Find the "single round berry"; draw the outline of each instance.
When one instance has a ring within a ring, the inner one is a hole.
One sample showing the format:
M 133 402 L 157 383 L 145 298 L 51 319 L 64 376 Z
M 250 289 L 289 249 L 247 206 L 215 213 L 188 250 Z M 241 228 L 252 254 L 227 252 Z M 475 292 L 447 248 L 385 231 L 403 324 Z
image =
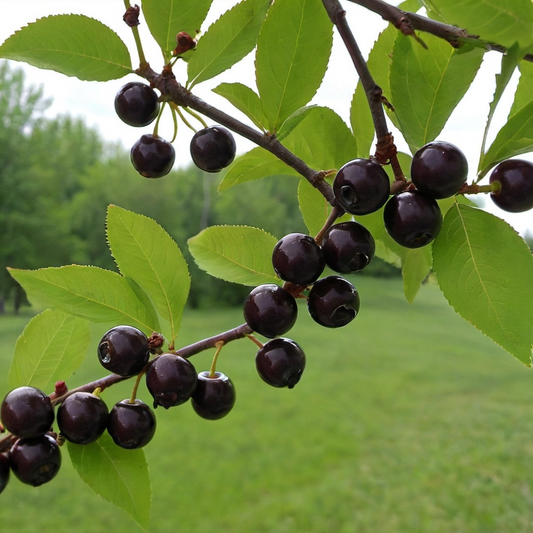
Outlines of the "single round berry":
M 263 347 L 258 350 L 255 360 L 257 372 L 262 379 L 271 386 L 280 388 L 285 387 L 292 388 L 299 382 L 306 365 L 306 361 L 305 354 L 300 346 L 292 340 L 285 338 L 276 338 L 265 343 Z
M 347 280 L 339 276 L 332 275 L 318 280 L 313 286 L 309 293 L 307 304 L 310 316 L 318 323 L 323 326 L 331 328 L 343 327 L 353 320 L 358 314 L 360 307 L 360 299 L 359 294 L 355 287 Z
M 337 200 L 347 212 L 357 215 L 365 215 L 378 210 L 386 203 L 390 193 L 390 182 L 387 174 L 380 164 L 370 159 L 356 159 L 343 165 L 336 174 L 333 184 L 333 191 Z
M 411 165 L 411 179 L 418 190 L 436 199 L 448 198 L 456 194 L 466 182 L 468 171 L 467 159 L 461 150 L 451 143 L 445 142 L 430 142 L 419 149 L 413 157 Z
M 138 82 L 130 82 L 123 86 L 118 92 L 115 97 L 114 105 L 116 113 L 122 121 L 131 126 L 138 127 L 146 126 L 153 122 L 157 116 L 159 111 L 159 105 L 157 93 L 151 87 L 144 83 Z
M 400 245 L 412 249 L 425 246 L 435 239 L 441 229 L 442 221 L 442 214 L 436 201 L 431 197 L 417 190 L 400 192 L 393 196 L 387 203 L 384 210 L 384 225 L 389 235 Z
M 57 412 L 57 422 L 61 435 L 69 441 L 78 444 L 88 444 L 97 440 L 103 433 L 107 427 L 109 416 L 109 411 L 105 403 L 100 397 L 88 392 L 75 392 L 66 398 L 61 404 Z
M 191 403 L 194 410 L 198 415 L 205 419 L 212 420 L 217 420 L 226 416 L 232 409 L 235 403 L 236 395 L 234 385 L 230 378 L 221 372 L 217 372 L 211 377 L 209 371 L 199 372 L 197 378 L 198 380 L 196 389 L 191 398 Z
M 245 320 L 252 330 L 264 336 L 269 338 L 284 334 L 292 328 L 296 321 L 298 309 L 294 297 L 288 292 L 281 287 L 275 284 L 264 284 L 253 289 L 247 297 L 243 306 L 243 312 Z
M 156 420 L 155 415 L 151 408 L 139 399 L 131 402 L 128 398 L 117 403 L 111 410 L 107 429 L 109 434 L 117 445 L 126 449 L 134 449 L 142 447 L 149 443 L 152 439 L 155 433 L 156 427 Z
M 499 184 L 497 189 L 489 195 L 494 203 L 503 210 L 516 213 L 533 209 L 533 163 L 529 161 L 518 159 L 511 159 L 502 162 L 495 167 L 490 176 L 489 182 L 494 185 Z
M 134 327 L 125 325 L 121 325 L 113 328 L 105 333 L 99 343 L 97 352 L 100 362 L 104 368 L 111 372 L 125 377 L 129 377 L 138 374 L 148 362 L 150 355 L 148 344 L 148 339 L 143 332 Z
M 150 134 L 145 134 L 135 143 L 131 149 L 130 155 L 132 164 L 139 174 L 147 178 L 159 178 L 168 174 L 172 169 L 175 159 L 175 150 L 172 144 L 165 140 L 157 136 Z
M 220 126 L 212 126 L 201 130 L 195 133 L 190 144 L 190 150 L 193 161 L 198 168 L 207 172 L 218 172 L 231 164 L 235 157 L 236 151 L 236 144 L 233 136 L 231 132 L 225 128 Z
M 361 224 L 354 221 L 348 221 L 334 225 L 325 233 L 321 244 L 326 263 L 333 270 L 337 272 L 346 274 L 360 271 L 368 265 L 374 256 L 375 252 L 375 241 L 370 231 Z
M 34 387 L 24 386 L 15 389 L 8 393 L 1 404 L 0 411 L 0 418 L 3 424 L 8 431 L 17 436 L 23 438 L 29 438 L 41 436 L 50 430 L 54 420 L 54 411 L 49 397 L 42 391 Z
M 325 261 L 321 248 L 311 236 L 300 233 L 292 233 L 282 238 L 274 247 L 272 255 L 272 263 L 275 271 L 281 279 L 299 285 L 307 285 L 317 280 L 322 273 L 325 266 Z
M 10 468 L 7 456 L 6 454 L 0 454 L 0 494 L 5 489 L 9 481 L 10 477 Z
M 180 356 L 169 353 L 158 356 L 149 367 L 146 373 L 146 384 L 149 391 L 152 395 L 154 399 L 154 408 L 160 405 L 166 409 L 170 407 L 180 405 L 186 402 L 191 396 L 195 389 L 197 381 L 197 373 L 192 363 L 188 360 Z
M 8 459 L 11 469 L 16 477 L 22 482 L 37 487 L 52 480 L 57 474 L 61 465 L 61 454 L 60 449 L 55 439 L 48 435 L 31 438 L 18 439 L 13 445 L 8 455 Z

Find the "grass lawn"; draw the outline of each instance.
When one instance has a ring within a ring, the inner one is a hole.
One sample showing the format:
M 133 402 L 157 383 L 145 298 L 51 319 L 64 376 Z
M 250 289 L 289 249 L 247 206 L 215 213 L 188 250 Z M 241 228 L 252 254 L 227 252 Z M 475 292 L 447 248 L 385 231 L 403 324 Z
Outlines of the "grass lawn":
M 531 413 L 532 384 L 530 371 L 453 313 L 434 285 L 425 286 L 412 306 L 404 301 L 399 280 L 357 279 L 362 301 L 361 314 L 350 326 L 334 331 L 313 324 L 302 306 L 297 326 L 288 335 L 302 345 L 307 355 L 307 367 L 301 381 L 293 390 L 275 389 L 263 383 L 254 370 L 255 345 L 246 340 L 233 343 L 223 349 L 217 368 L 231 376 L 237 388 L 237 405 L 227 418 L 214 422 L 198 419 L 188 404 L 166 411 L 158 408 L 158 432 L 145 450 L 151 470 L 153 489 L 152 533 L 223 533 L 400 533 L 533 532 L 533 417 Z M 0 499 L 1 531 L 57 533 L 108 531 L 122 533 L 140 530 L 126 514 L 99 498 L 78 479 L 65 452 L 62 472 L 49 484 L 33 490 L 13 478 Z M 240 309 L 187 313 L 182 326 L 182 344 L 228 329 L 242 322 Z M 5 390 L 13 344 L 28 318 L 0 317 L 0 391 Z M 94 351 L 69 383 L 73 387 L 102 375 Z M 103 393 L 109 405 L 129 395 L 130 384 L 122 384 Z M 197 370 L 208 369 L 211 353 L 192 358 Z M 145 387 L 139 396 L 149 402 Z

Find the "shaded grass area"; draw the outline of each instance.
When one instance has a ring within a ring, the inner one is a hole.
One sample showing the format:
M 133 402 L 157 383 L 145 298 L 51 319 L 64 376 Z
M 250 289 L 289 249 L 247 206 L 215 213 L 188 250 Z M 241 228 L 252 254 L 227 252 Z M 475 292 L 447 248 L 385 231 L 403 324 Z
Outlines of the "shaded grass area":
M 199 419 L 188 405 L 168 410 L 157 409 L 158 427 L 155 439 L 145 448 L 153 482 L 153 533 L 256 532 L 260 533 L 347 532 L 533 532 L 533 421 L 530 412 L 532 388 L 530 371 L 454 314 L 433 285 L 425 286 L 411 307 L 404 300 L 399 281 L 356 278 L 362 301 L 361 314 L 349 327 L 332 331 L 313 324 L 302 306 L 298 323 L 289 335 L 307 351 L 307 366 L 301 382 L 292 390 L 270 388 L 258 378 L 254 366 L 255 345 L 246 340 L 233 343 L 223 349 L 217 368 L 231 376 L 237 388 L 237 406 L 224 420 L 213 422 Z M 64 453 L 64 465 L 58 477 L 48 485 L 33 490 L 13 479 L 0 498 L 0 523 L 5 530 L 85 533 L 107 527 L 118 533 L 140 530 L 129 517 L 97 496 L 79 480 Z M 183 345 L 242 323 L 240 309 L 186 313 L 180 340 Z M 0 383 L 4 390 L 12 347 L 26 319 L 0 318 Z M 102 375 L 92 348 L 89 359 L 70 381 L 72 387 Z M 109 405 L 129 395 L 130 384 L 122 384 L 103 393 Z M 211 354 L 203 353 L 191 359 L 199 371 L 209 368 Z M 145 388 L 140 389 L 140 398 L 150 401 Z M 103 331 L 95 329 L 95 343 Z

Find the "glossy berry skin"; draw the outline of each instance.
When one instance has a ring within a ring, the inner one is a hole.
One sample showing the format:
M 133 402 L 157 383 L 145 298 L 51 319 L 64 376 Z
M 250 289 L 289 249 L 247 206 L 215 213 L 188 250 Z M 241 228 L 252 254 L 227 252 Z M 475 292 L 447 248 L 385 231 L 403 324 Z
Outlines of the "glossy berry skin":
M 61 404 L 57 412 L 57 422 L 61 435 L 68 441 L 78 444 L 88 444 L 97 440 L 104 432 L 107 426 L 109 417 L 109 411 L 104 401 L 99 397 L 91 393 L 85 392 L 75 392 L 66 398 Z
M 493 202 L 503 210 L 516 213 L 533 209 L 533 163 L 525 160 L 515 159 L 510 159 L 498 164 L 492 172 L 489 181 L 492 184 L 499 183 L 499 190 L 491 193 L 490 196 Z
M 122 121 L 131 126 L 138 127 L 143 127 L 148 125 L 154 121 L 158 114 L 159 110 L 159 105 L 157 93 L 151 87 L 144 83 L 138 82 L 130 82 L 123 86 L 118 92 L 115 97 L 114 105 L 116 113 Z
M 217 420 L 226 416 L 232 409 L 235 403 L 236 395 L 234 385 L 230 378 L 221 372 L 216 372 L 212 378 L 209 371 L 199 372 L 196 389 L 191 398 L 191 403 L 194 410 L 198 415 L 205 419 L 212 420 Z
M 159 178 L 168 174 L 172 169 L 175 159 L 175 150 L 173 145 L 167 141 L 151 134 L 145 134 L 132 146 L 130 153 L 130 158 L 133 166 L 143 177 L 150 178 Z
M 189 360 L 175 354 L 167 353 L 159 356 L 153 360 L 146 373 L 146 384 L 149 391 L 152 395 L 154 399 L 154 408 L 160 405 L 166 409 L 182 404 L 189 400 L 196 387 L 197 379 L 197 373 L 193 365 Z
M 442 224 L 442 214 L 436 201 L 431 197 L 417 190 L 400 192 L 393 196 L 386 205 L 384 211 L 384 225 L 389 235 L 399 244 L 407 248 L 415 249 L 426 245 L 433 241 L 440 231 Z
M 292 233 L 282 238 L 274 247 L 272 255 L 272 263 L 275 271 L 281 279 L 299 285 L 308 285 L 315 281 L 322 273 L 325 266 L 325 260 L 321 249 L 312 236 L 299 233 Z
M 347 274 L 360 271 L 366 267 L 375 255 L 375 241 L 370 231 L 361 224 L 354 221 L 347 221 L 332 226 L 325 234 L 321 242 L 322 249 L 326 263 L 331 269 L 337 272 Z
M 255 360 L 257 372 L 263 381 L 274 387 L 281 388 L 285 387 L 292 388 L 299 382 L 306 365 L 306 359 L 305 354 L 301 347 L 294 341 L 286 338 L 276 338 L 265 343 L 263 347 L 258 350 Z
M 265 284 L 257 287 L 252 290 L 245 300 L 243 307 L 244 318 L 246 322 L 252 330 L 266 337 L 270 338 L 282 335 L 291 329 L 296 322 L 298 310 L 296 302 L 293 296 L 281 287 L 275 284 Z
M 143 447 L 151 441 L 155 433 L 156 427 L 156 418 L 154 413 L 150 407 L 137 398 L 132 404 L 128 398 L 117 403 L 111 410 L 107 429 L 109 434 L 117 445 L 126 449 L 135 449 Z
M 0 495 L 6 487 L 9 481 L 10 477 L 10 468 L 7 456 L 6 454 L 0 454 Z
M 196 132 L 191 141 L 190 146 L 190 151 L 193 161 L 197 167 L 204 171 L 213 173 L 218 172 L 231 164 L 235 157 L 236 151 L 236 144 L 233 136 L 231 132 L 225 128 L 220 126 L 212 126 Z
M 319 324 L 325 327 L 332 328 L 343 327 L 353 320 L 358 314 L 360 307 L 360 299 L 359 294 L 355 287 L 347 280 L 339 276 L 332 275 L 322 278 L 315 283 L 309 293 L 308 300 L 308 310 L 311 317 Z
M 356 159 L 347 163 L 337 171 L 333 184 L 333 191 L 337 200 L 348 213 L 359 215 L 369 214 L 381 208 L 387 200 L 390 193 L 390 182 L 386 172 L 378 163 L 370 159 Z
M 57 474 L 61 466 L 62 459 L 60 449 L 56 441 L 50 435 L 43 435 L 39 437 L 23 439 L 18 439 L 13 445 L 8 455 L 9 464 L 13 473 L 21 482 L 36 487 L 51 481 Z
M 414 155 L 411 166 L 411 179 L 418 190 L 436 199 L 448 198 L 456 194 L 466 182 L 468 171 L 467 159 L 461 150 L 451 143 L 445 142 L 431 142 L 420 148 Z
M 125 377 L 129 377 L 138 374 L 148 362 L 150 355 L 148 344 L 148 339 L 144 333 L 136 328 L 126 325 L 121 325 L 113 328 L 105 333 L 99 343 L 97 351 L 99 360 L 102 366 L 107 370 L 111 372 Z
M 8 431 L 17 436 L 23 438 L 29 438 L 41 436 L 50 430 L 55 417 L 50 398 L 42 391 L 36 388 L 28 386 L 24 386 L 15 389 L 8 393 L 1 404 L 0 411 L 0 418 L 3 424 Z

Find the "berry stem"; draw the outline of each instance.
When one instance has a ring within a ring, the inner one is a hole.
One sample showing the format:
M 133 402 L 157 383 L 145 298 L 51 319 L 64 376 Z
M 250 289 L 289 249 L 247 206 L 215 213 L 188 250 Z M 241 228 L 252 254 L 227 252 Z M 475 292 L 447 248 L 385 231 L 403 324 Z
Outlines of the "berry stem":
M 136 403 L 135 402 L 137 398 L 137 392 L 142 378 L 146 372 L 147 369 L 149 365 L 146 365 L 144 369 L 136 376 L 136 378 L 132 391 L 129 401 L 130 404 Z
M 336 220 L 344 214 L 344 210 L 339 206 L 334 206 L 331 211 L 324 225 L 315 237 L 315 240 L 319 246 L 320 245 L 325 234 L 330 227 L 334 224 Z
M 137 26 L 130 26 L 131 28 L 134 39 L 139 57 L 139 62 L 141 67 L 148 65 L 144 52 L 139 32 Z M 130 9 L 131 5 L 129 0 L 124 0 L 124 3 L 126 10 Z
M 219 341 L 215 344 L 216 348 L 216 351 L 212 361 L 211 368 L 210 366 L 209 378 L 214 378 L 216 375 L 216 366 L 218 359 L 220 353 L 225 343 L 222 339 L 221 341 Z
M 253 334 L 250 334 L 246 337 L 256 344 L 259 348 L 263 348 L 264 344 L 256 338 Z

